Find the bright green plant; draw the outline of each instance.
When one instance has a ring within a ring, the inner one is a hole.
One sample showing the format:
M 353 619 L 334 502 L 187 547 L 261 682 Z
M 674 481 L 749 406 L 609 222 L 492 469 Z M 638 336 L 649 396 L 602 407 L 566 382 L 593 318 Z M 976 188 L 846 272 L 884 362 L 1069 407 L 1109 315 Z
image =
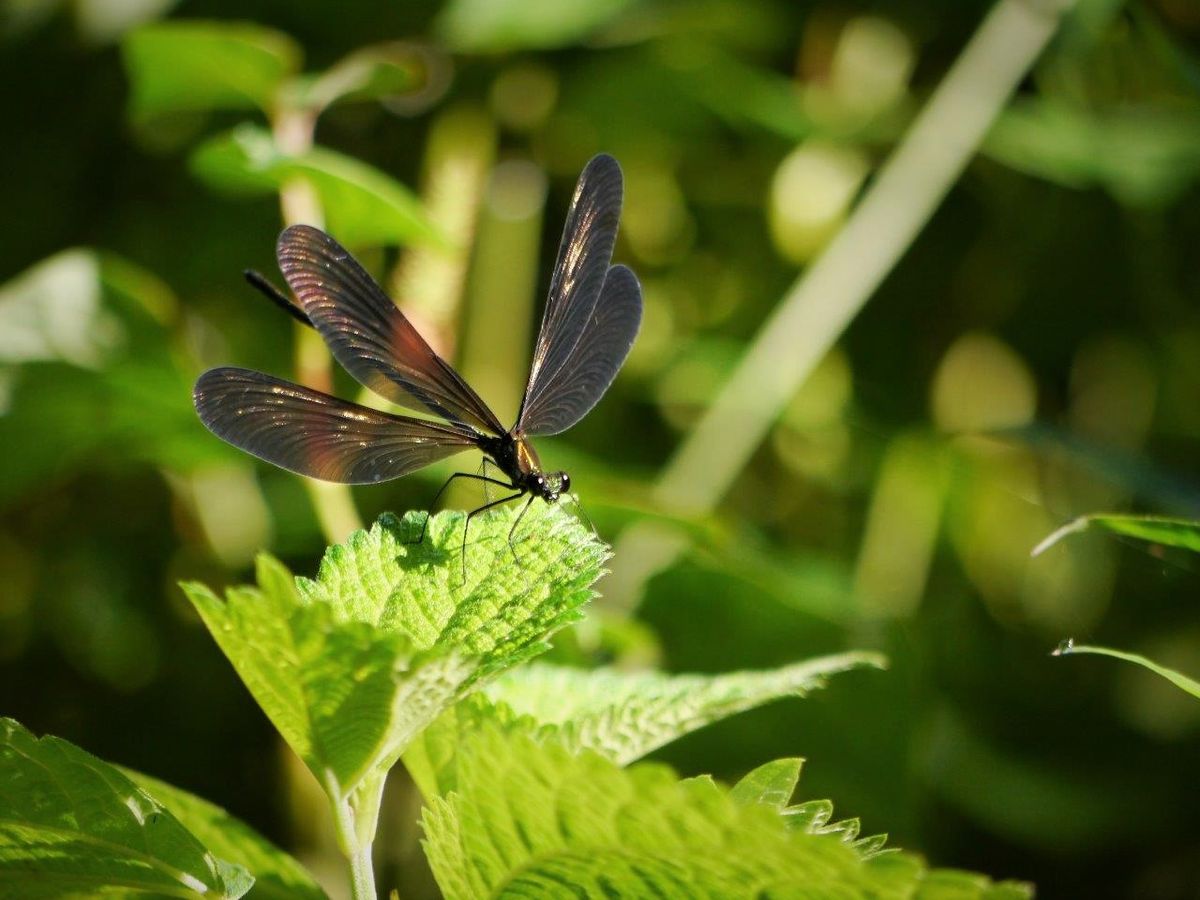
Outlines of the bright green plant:
M 681 779 L 663 765 L 637 762 L 649 752 L 710 723 L 778 698 L 805 695 L 838 671 L 884 664 L 876 654 L 844 653 L 770 670 L 710 676 L 578 669 L 528 661 L 548 647 L 548 638 L 580 617 L 609 550 L 569 514 L 537 503 L 520 527 L 518 563 L 507 541 L 515 510 L 497 512 L 480 523 L 461 563 L 462 513 L 436 515 L 419 543 L 424 515 L 388 516 L 329 549 L 315 578 L 296 577 L 270 555 L 257 560 L 257 585 L 229 589 L 222 598 L 201 583 L 184 585 L 187 596 L 260 707 L 324 790 L 355 898 L 376 896 L 371 856 L 387 774 L 401 762 L 422 793 L 425 850 L 445 896 L 863 896 L 978 897 L 1024 896 L 1028 889 L 967 873 L 928 869 L 916 856 L 884 848 L 885 836 L 860 837 L 857 820 L 835 821 L 829 800 L 792 804 L 802 761 L 788 758 L 768 762 L 728 789 L 707 778 Z M 250 25 L 173 21 L 136 30 L 125 42 L 124 57 L 132 88 L 131 115 L 140 128 L 165 117 L 190 128 L 209 113 L 255 116 L 199 143 L 190 156 L 191 172 L 217 191 L 279 197 L 284 219 L 317 218 L 351 246 L 420 245 L 465 256 L 405 186 L 360 161 L 315 143 L 317 119 L 332 105 L 420 94 L 426 74 L 410 50 L 386 44 L 357 51 L 320 73 L 303 73 L 300 48 L 284 34 Z M 37 738 L 7 719 L 0 730 L 0 894 L 25 897 L 90 896 L 324 897 L 300 864 L 218 808 L 150 777 L 116 768 L 55 737 Z M 778 111 L 786 118 L 773 128 L 793 140 L 810 132 L 812 124 L 796 120 L 790 84 L 762 82 L 774 103 L 746 111 L 742 92 L 689 76 L 686 84 L 723 118 L 763 125 Z M 439 26 L 452 47 L 477 50 L 508 46 L 518 5 L 489 20 L 469 2 L 450 4 Z M 539 20 L 535 46 L 553 46 L 586 32 L 627 4 L 610 2 L 582 17 Z M 330 495 L 313 493 L 326 533 L 340 532 Z M 169 392 L 191 416 L 176 377 Z
M 551 635 L 580 618 L 608 548 L 574 517 L 560 508 L 536 504 L 518 531 L 519 562 L 507 543 L 516 508 L 487 516 L 466 548 L 466 579 L 460 565 L 464 513 L 436 514 L 418 543 L 425 514 L 389 515 L 327 552 L 315 578 L 296 577 L 269 555 L 259 557 L 256 586 L 230 588 L 223 599 L 201 584 L 184 584 L 188 597 L 261 708 L 322 786 L 348 868 L 354 898 L 376 897 L 371 851 L 386 775 L 402 757 L 423 794 L 425 852 L 446 897 L 559 896 L 903 896 L 1004 897 L 1025 895 L 1025 888 L 963 873 L 929 870 L 914 856 L 884 849 L 884 836 L 860 838 L 858 821 L 831 822 L 833 806 L 824 800 L 789 806 L 802 761 L 783 759 L 758 768 L 730 790 L 706 778 L 681 779 L 661 764 L 632 764 L 650 750 L 718 719 L 784 696 L 803 696 L 834 673 L 883 662 L 874 654 L 847 653 L 769 671 L 710 676 L 575 670 L 524 662 L 546 649 Z M 15 896 L 320 897 L 323 892 L 298 863 L 214 806 L 151 778 L 116 768 L 55 737 L 36 738 L 12 720 L 4 720 L 0 749 L 0 891 Z

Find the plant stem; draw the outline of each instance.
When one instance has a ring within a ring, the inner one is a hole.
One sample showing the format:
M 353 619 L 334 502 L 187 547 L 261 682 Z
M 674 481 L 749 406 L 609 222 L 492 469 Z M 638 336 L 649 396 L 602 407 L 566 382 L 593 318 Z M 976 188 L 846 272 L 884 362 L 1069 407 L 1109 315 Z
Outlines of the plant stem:
M 655 487 L 655 502 L 680 514 L 698 516 L 711 510 L 728 490 L 787 403 L 910 246 L 962 172 L 1014 90 L 1041 53 L 1075 0 L 998 0 L 884 165 L 844 227 L 784 296 L 702 418 L 683 441 Z M 645 579 L 672 562 L 687 543 L 683 536 L 649 524 L 628 529 L 616 545 L 614 570 L 605 593 L 627 607 L 635 603 Z
M 360 839 L 356 812 L 350 800 L 340 796 L 340 789 L 332 780 L 324 786 L 330 799 L 339 846 L 348 862 L 351 882 L 351 895 L 354 900 L 377 900 L 372 857 L 372 841 Z
M 352 897 L 356 900 L 376 900 L 377 897 L 373 870 L 371 845 L 367 845 L 358 849 L 356 853 L 349 857 Z
M 317 481 L 304 478 L 305 487 L 326 540 L 331 543 L 341 542 L 363 526 L 348 486 Z M 296 325 L 294 354 L 297 377 L 302 385 L 328 392 L 332 387 L 332 373 L 330 356 L 316 331 L 301 325 Z M 304 154 L 311 149 L 316 125 L 316 113 L 309 109 L 293 106 L 281 99 L 273 121 L 273 134 L 280 151 L 290 155 Z M 285 225 L 305 223 L 320 226 L 323 222 L 320 199 L 312 185 L 300 176 L 285 183 L 280 190 L 281 212 Z

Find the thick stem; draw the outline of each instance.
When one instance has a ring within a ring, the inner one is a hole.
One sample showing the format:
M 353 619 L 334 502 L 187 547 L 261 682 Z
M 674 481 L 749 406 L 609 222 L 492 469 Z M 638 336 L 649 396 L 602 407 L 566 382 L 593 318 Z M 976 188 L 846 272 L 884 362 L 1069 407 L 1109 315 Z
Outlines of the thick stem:
M 1075 0 L 998 0 L 891 155 L 841 231 L 784 296 L 700 421 L 684 439 L 653 490 L 656 503 L 685 515 L 700 516 L 713 509 L 734 482 L 791 397 L 838 338 L 919 233 L 974 154 L 990 126 L 1057 29 Z M 628 529 L 620 538 L 614 556 L 619 562 L 607 582 L 606 596 L 625 606 L 635 604 L 646 579 L 673 561 L 686 544 L 685 536 L 645 522 Z
M 356 900 L 373 900 L 377 898 L 372 861 L 371 845 L 366 845 L 349 857 L 352 897 Z
M 372 857 L 372 841 L 360 839 L 357 817 L 350 800 L 339 797 L 339 790 L 336 784 L 326 784 L 326 790 L 330 797 L 339 845 L 348 862 L 351 885 L 352 900 L 377 900 Z

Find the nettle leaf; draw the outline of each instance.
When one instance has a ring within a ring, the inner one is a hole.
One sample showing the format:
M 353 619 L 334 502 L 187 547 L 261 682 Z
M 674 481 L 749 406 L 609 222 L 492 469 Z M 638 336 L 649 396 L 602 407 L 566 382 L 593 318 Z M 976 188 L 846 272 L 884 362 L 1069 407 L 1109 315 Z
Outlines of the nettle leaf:
M 122 772 L 159 802 L 212 852 L 222 859 L 239 865 L 254 876 L 254 885 L 246 896 L 247 900 L 327 900 L 327 895 L 298 861 L 272 844 L 258 833 L 223 809 L 190 793 L 139 772 L 121 768 Z
M 1118 535 L 1127 536 L 1166 546 L 1200 552 L 1200 522 L 1188 519 L 1157 516 L 1110 514 L 1093 514 L 1079 517 L 1056 530 L 1036 546 L 1030 554 L 1034 556 L 1039 555 L 1068 536 L 1094 528 L 1105 530 Z
M 445 714 L 423 734 L 406 757 L 406 764 L 425 796 L 451 791 L 456 783 L 454 747 L 487 722 L 495 722 L 508 731 L 536 732 L 573 750 L 592 750 L 619 764 L 625 765 L 699 728 L 735 714 L 786 696 L 802 697 L 823 686 L 830 675 L 864 666 L 883 667 L 886 661 L 878 654 L 855 652 L 820 658 L 772 670 L 737 672 L 719 675 L 671 675 L 655 672 L 624 672 L 608 669 L 588 670 L 536 663 L 512 670 L 483 688 L 487 701 L 476 697 Z
M 579 609 L 590 597 L 607 550 L 578 520 L 556 506 L 531 505 L 516 538 L 519 562 L 509 548 L 508 533 L 521 507 L 502 509 L 472 522 L 464 582 L 461 549 L 465 513 L 448 511 L 431 517 L 423 540 L 417 543 L 425 513 L 409 513 L 403 521 L 390 514 L 327 553 L 315 579 L 294 579 L 279 562 L 263 555 L 258 565 L 258 587 L 232 588 L 223 602 L 201 584 L 182 586 L 223 650 L 275 726 L 334 797 L 347 797 L 365 779 L 391 767 L 413 737 L 483 679 L 545 650 L 547 637 L 580 617 Z
M 730 797 L 740 805 L 761 805 L 776 811 L 788 829 L 816 835 L 833 836 L 849 846 L 863 859 L 873 858 L 883 853 L 896 852 L 886 848 L 887 834 L 879 834 L 859 838 L 860 822 L 855 818 L 833 821 L 833 802 L 826 800 L 813 800 L 794 805 L 789 804 L 799 781 L 803 760 L 799 758 L 784 758 L 769 762 L 753 770 L 736 783 L 730 790 Z
M 721 898 L 787 896 L 842 898 L 852 896 L 906 897 L 951 896 L 949 891 L 931 890 L 935 879 L 916 858 L 892 853 L 869 860 L 839 838 L 790 828 L 770 805 L 740 802 L 709 778 L 680 780 L 667 766 L 642 763 L 625 770 L 594 752 L 575 753 L 563 745 L 488 727 L 478 732 L 460 750 L 458 789 L 434 800 L 423 816 L 426 854 L 446 898 L 672 896 Z M 978 875 L 952 879 L 959 897 L 1028 896 L 1020 885 L 994 885 Z
M 886 661 L 879 654 L 856 652 L 823 657 L 771 670 L 736 672 L 718 675 L 688 674 L 672 675 L 656 672 L 626 672 L 610 669 L 587 670 L 549 665 L 533 665 L 511 672 L 487 688 L 488 697 L 506 703 L 519 715 L 527 715 L 541 723 L 556 725 L 559 737 L 568 747 L 593 749 L 620 764 L 627 764 L 692 731 L 735 714 L 787 696 L 801 697 L 824 686 L 829 675 L 867 666 L 883 668 Z
M 213 189 L 245 194 L 270 194 L 298 176 L 311 183 L 319 195 L 329 231 L 345 244 L 356 246 L 395 243 L 431 242 L 443 246 L 446 239 L 428 218 L 420 202 L 407 187 L 382 172 L 354 158 L 318 146 L 302 154 L 286 154 L 279 149 L 269 131 L 246 123 L 199 146 L 190 159 L 192 172 Z
M 12 719 L 0 719 L 0 895 L 27 898 L 74 896 L 147 896 L 235 898 L 245 895 L 255 881 L 243 867 L 216 857 L 159 801 L 115 767 L 56 737 L 37 738 Z
M 402 521 L 387 513 L 368 531 L 361 531 L 326 553 L 315 579 L 297 579 L 298 590 L 310 602 L 328 603 L 338 617 L 371 623 L 406 636 L 417 651 L 442 652 L 453 651 L 479 660 L 479 676 L 488 675 L 545 650 L 547 636 L 580 618 L 579 608 L 594 595 L 591 588 L 609 551 L 575 516 L 557 506 L 535 503 L 529 506 L 509 547 L 509 532 L 521 512 L 522 503 L 505 507 L 473 520 L 465 553 L 465 581 L 462 539 L 466 514 L 450 510 L 430 517 L 423 540 L 416 544 L 426 513 L 409 512 Z
M 143 26 L 129 33 L 123 43 L 124 62 L 132 85 L 131 107 L 135 116 L 146 117 L 163 113 L 241 109 L 270 110 L 283 83 L 298 71 L 301 57 L 299 47 L 286 34 L 251 24 L 192 21 L 170 21 Z
M 798 784 L 803 762 L 802 758 L 783 758 L 762 765 L 750 772 L 732 787 L 730 795 L 735 802 L 742 804 L 756 803 L 780 811 L 785 808 L 793 795 Z
M 888 835 L 882 834 L 859 838 L 860 823 L 857 817 L 833 822 L 833 803 L 827 800 L 808 801 L 794 806 L 788 805 L 798 784 L 803 761 L 799 758 L 784 758 L 767 763 L 751 771 L 732 787 L 730 795 L 735 801 L 743 805 L 754 804 L 766 806 L 778 812 L 789 829 L 820 835 L 834 835 L 850 846 L 863 858 L 870 858 L 884 852 Z

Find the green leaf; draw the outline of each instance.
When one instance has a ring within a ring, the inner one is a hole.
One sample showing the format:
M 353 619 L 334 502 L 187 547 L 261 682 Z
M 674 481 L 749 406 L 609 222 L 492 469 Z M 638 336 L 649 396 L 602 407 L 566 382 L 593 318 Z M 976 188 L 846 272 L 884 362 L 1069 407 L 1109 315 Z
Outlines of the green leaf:
M 783 697 L 802 697 L 823 686 L 828 676 L 863 666 L 884 667 L 883 657 L 869 653 L 845 653 L 771 670 L 737 672 L 720 675 L 671 675 L 655 672 L 624 672 L 608 669 L 588 670 L 536 663 L 512 670 L 483 689 L 489 703 L 475 697 L 446 713 L 413 744 L 404 761 L 425 797 L 448 792 L 456 786 L 455 747 L 484 725 L 498 724 L 508 731 L 537 732 L 542 738 L 552 738 L 573 750 L 592 750 L 623 766 L 678 738 L 713 722 Z
M 12 719 L 0 719 L 0 895 L 31 899 L 70 896 L 137 896 L 238 898 L 250 889 L 253 879 L 244 868 L 216 857 L 161 803 L 116 768 L 61 739 L 49 736 L 38 739 Z
M 123 43 L 124 62 L 132 85 L 131 109 L 134 115 L 143 118 L 162 113 L 238 109 L 270 110 L 284 81 L 298 70 L 301 56 L 298 46 L 284 33 L 249 24 L 194 21 L 174 21 L 146 25 L 129 33 Z
M 223 809 L 196 796 L 145 774 L 121 768 L 122 772 L 159 802 L 212 852 L 252 873 L 255 879 L 253 887 L 246 896 L 247 900 L 322 900 L 327 897 L 308 872 L 292 857 L 273 845 L 258 833 Z
M 116 256 L 82 247 L 59 252 L 0 286 L 0 446 L 4 446 L 4 477 L 0 479 L 0 505 L 77 469 L 109 464 L 119 467 L 144 462 L 184 470 L 222 455 L 197 427 L 189 393 L 195 364 L 171 339 L 178 304 L 168 288 L 150 273 Z
M 798 783 L 803 760 L 796 758 L 784 758 L 764 764 L 744 776 L 730 791 L 731 798 L 741 805 L 754 804 L 766 806 L 779 812 L 788 828 L 814 834 L 839 836 L 843 842 L 854 848 L 864 860 L 884 852 L 887 835 L 879 834 L 859 839 L 860 821 L 855 818 L 832 822 L 833 804 L 826 800 L 811 801 L 794 806 L 788 805 Z
M 811 691 L 823 687 L 828 676 L 868 665 L 882 669 L 886 663 L 879 654 L 855 652 L 823 657 L 771 670 L 734 672 L 718 675 L 683 674 L 671 675 L 655 672 L 624 672 L 608 669 L 588 670 L 537 664 L 516 669 L 487 687 L 486 695 L 543 724 L 555 726 L 561 740 L 570 748 L 594 750 L 620 764 L 626 764 L 698 728 L 785 696 L 804 697 Z
M 319 146 L 297 156 L 282 153 L 267 130 L 244 124 L 201 145 L 191 157 L 192 172 L 212 188 L 234 193 L 263 194 L 276 192 L 285 183 L 300 176 L 310 182 L 320 197 L 328 229 L 344 244 L 356 246 L 396 243 L 429 242 L 444 246 L 446 240 L 428 218 L 419 200 L 405 186 L 363 162 Z
M 454 789 L 456 781 L 454 748 L 486 723 L 497 722 L 510 731 L 536 731 L 576 750 L 589 749 L 624 765 L 700 727 L 781 697 L 802 696 L 822 686 L 829 675 L 864 665 L 884 666 L 883 658 L 870 653 L 849 653 L 814 660 L 774 670 L 717 675 L 669 675 L 654 672 L 626 673 L 608 669 L 584 670 L 537 663 L 512 670 L 483 690 L 491 703 L 475 697 L 443 715 L 410 749 L 405 762 L 426 797 Z
M 465 513 L 447 511 L 431 518 L 423 540 L 417 544 L 424 513 L 409 513 L 402 522 L 391 514 L 327 552 L 316 579 L 294 579 L 279 562 L 263 555 L 258 566 L 258 587 L 232 588 L 223 602 L 201 584 L 185 584 L 184 589 L 222 649 L 281 734 L 334 797 L 347 797 L 363 780 L 388 770 L 415 735 L 483 679 L 545 650 L 547 636 L 579 618 L 579 607 L 588 600 L 607 550 L 577 519 L 557 507 L 536 503 L 525 515 L 516 539 L 519 562 L 510 549 L 507 537 L 520 507 L 504 509 L 472 521 L 464 582 L 461 547 Z
M 1112 514 L 1094 514 L 1077 518 L 1053 532 L 1031 551 L 1031 555 L 1037 556 L 1069 535 L 1081 532 L 1094 527 L 1106 530 L 1116 534 L 1137 538 L 1157 544 L 1200 552 L 1200 523 L 1193 520 L 1167 517 Z
M 788 828 L 781 816 L 767 805 L 738 803 L 728 791 L 707 778 L 679 780 L 668 767 L 641 763 L 625 770 L 594 752 L 575 753 L 552 741 L 539 741 L 527 735 L 507 735 L 494 726 L 478 732 L 460 748 L 458 789 L 434 800 L 423 816 L 427 857 L 446 898 L 531 896 L 593 898 L 620 896 L 765 897 L 951 896 L 948 892 L 932 890 L 941 873 L 930 873 L 916 858 L 894 853 L 867 860 L 839 837 Z M 961 897 L 989 897 L 993 886 L 984 878 L 954 879 Z
M 1176 686 L 1200 700 L 1200 683 L 1193 679 L 1179 672 L 1156 663 L 1144 656 L 1101 646 L 1085 645 L 1077 645 L 1069 640 L 1062 643 L 1051 655 L 1062 656 L 1084 653 L 1103 655 L 1133 663 L 1149 670 L 1169 681 Z
M 784 758 L 766 763 L 753 770 L 745 776 L 731 789 L 730 796 L 737 803 L 744 805 L 752 803 L 761 804 L 780 811 L 784 809 L 795 791 L 800 776 L 803 760 L 799 758 Z
M 437 30 L 451 48 L 463 52 L 492 52 L 539 48 L 557 48 L 577 43 L 614 18 L 632 4 L 632 0 L 453 0 L 444 7 L 437 23 Z

